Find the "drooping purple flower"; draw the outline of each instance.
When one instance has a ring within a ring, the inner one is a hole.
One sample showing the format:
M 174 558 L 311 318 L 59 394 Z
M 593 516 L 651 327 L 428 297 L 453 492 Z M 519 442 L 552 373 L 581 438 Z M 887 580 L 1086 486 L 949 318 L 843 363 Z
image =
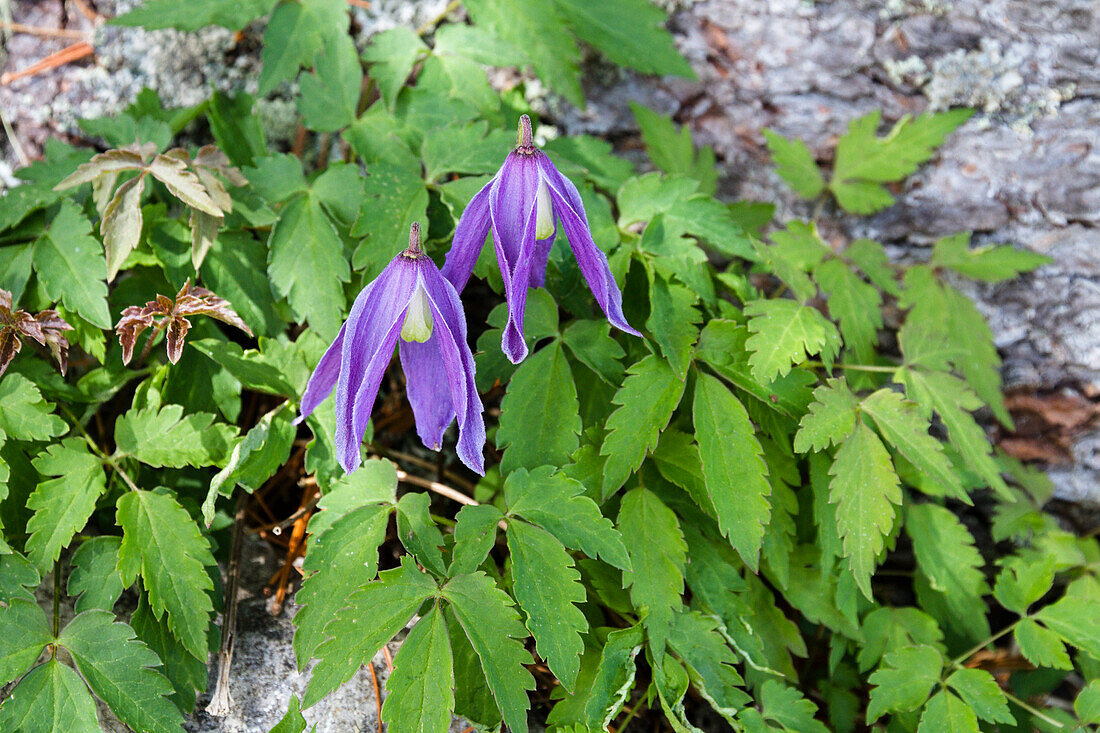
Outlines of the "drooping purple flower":
M 556 231 L 556 221 L 561 223 L 582 274 L 594 296 L 611 324 L 627 333 L 640 336 L 627 322 L 623 314 L 621 293 L 611 273 L 606 256 L 594 243 L 578 190 L 533 143 L 530 119 L 525 115 L 520 117 L 517 147 L 507 157 L 497 174 L 472 199 L 461 216 L 442 273 L 460 292 L 471 275 L 487 235 L 491 229 L 498 263 L 503 278 L 508 309 L 508 319 L 502 339 L 502 350 L 514 364 L 523 361 L 528 350 L 523 337 L 523 320 L 528 286 L 539 287 L 544 284 L 546 267 Z
M 412 224 L 408 249 L 401 253 L 357 296 L 348 318 L 315 369 L 302 396 L 300 423 L 336 388 L 336 435 L 337 458 L 349 474 L 361 465 L 360 447 L 381 381 L 398 342 L 400 360 L 406 376 L 406 390 L 414 415 L 418 434 L 426 447 L 438 450 L 445 430 L 456 417 L 459 425 L 458 456 L 471 470 L 484 475 L 483 452 L 485 433 L 482 404 L 474 383 L 475 366 L 467 340 L 466 318 L 456 291 L 421 248 L 419 223 Z

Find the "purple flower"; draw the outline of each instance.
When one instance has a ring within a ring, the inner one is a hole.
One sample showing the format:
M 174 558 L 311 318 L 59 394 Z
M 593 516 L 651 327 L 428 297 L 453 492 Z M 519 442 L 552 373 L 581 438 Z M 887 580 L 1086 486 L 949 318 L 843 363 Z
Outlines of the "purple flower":
M 548 258 L 556 232 L 556 221 L 560 221 L 581 271 L 591 291 L 612 325 L 630 334 L 641 335 L 627 323 L 622 310 L 622 297 L 611 273 L 606 256 L 594 243 L 580 196 L 575 186 L 557 170 L 547 155 L 533 145 L 530 119 L 524 114 L 520 119 L 517 147 L 506 159 L 496 176 L 473 197 L 457 225 L 452 247 L 447 256 L 442 272 L 459 292 L 463 289 L 471 274 L 488 232 L 492 229 L 495 252 L 504 283 L 509 315 L 502 339 L 502 350 L 513 363 L 522 362 L 528 351 L 523 336 L 523 320 L 528 286 L 541 287 L 544 283 Z
M 338 460 L 349 474 L 361 465 L 360 447 L 380 383 L 392 356 L 394 345 L 400 341 L 399 355 L 406 377 L 406 391 L 414 413 L 418 435 L 427 447 L 438 450 L 446 427 L 457 417 L 459 426 L 458 457 L 472 470 L 484 476 L 483 451 L 485 440 L 483 407 L 474 383 L 475 366 L 467 341 L 466 317 L 456 291 L 421 248 L 419 224 L 412 224 L 409 248 L 397 256 L 356 298 L 349 317 L 313 372 L 302 399 L 300 423 L 336 388 L 336 443 Z

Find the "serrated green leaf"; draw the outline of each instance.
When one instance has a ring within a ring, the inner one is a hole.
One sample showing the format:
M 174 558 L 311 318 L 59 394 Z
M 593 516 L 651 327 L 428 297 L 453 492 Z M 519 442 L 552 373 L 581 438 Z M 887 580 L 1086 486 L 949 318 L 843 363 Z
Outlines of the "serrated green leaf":
M 609 326 L 606 322 L 591 320 L 577 320 L 570 324 L 562 334 L 562 340 L 576 359 L 589 368 L 606 383 L 613 386 L 621 383 L 624 370 L 621 360 L 625 353 L 621 346 L 610 335 Z
M 295 77 L 300 67 L 309 66 L 330 36 L 345 33 L 348 26 L 347 4 L 341 0 L 301 0 L 297 2 L 283 2 L 276 7 L 269 20 L 263 36 L 262 65 L 259 81 L 259 94 L 264 97 L 275 88 L 278 83 Z
M 997 723 L 1015 724 L 1015 720 L 1009 711 L 1005 695 L 991 674 L 986 670 L 965 668 L 956 670 L 946 679 L 946 686 L 957 692 L 982 720 Z
M 444 173 L 460 173 L 473 175 L 492 174 L 496 172 L 514 144 L 514 136 L 507 130 L 489 130 L 488 122 L 481 121 L 470 123 L 455 123 L 428 132 L 425 136 L 421 151 L 424 162 L 425 180 L 430 182 L 438 180 Z
M 65 199 L 46 231 L 35 241 L 33 253 L 35 271 L 46 294 L 53 300 L 63 302 L 66 308 L 73 311 L 98 328 L 109 329 L 113 325 L 107 305 L 107 272 L 102 246 L 91 234 L 91 225 L 74 203 Z
M 394 464 L 386 459 L 368 458 L 359 469 L 351 474 L 345 474 L 331 484 L 319 501 L 318 506 L 322 511 L 314 513 L 308 525 L 308 532 L 316 538 L 320 536 L 339 519 L 361 507 L 373 504 L 396 504 L 397 473 Z
M 709 516 L 716 516 L 716 512 L 707 489 L 699 449 L 693 436 L 670 427 L 662 433 L 657 448 L 652 455 L 653 461 L 661 475 L 667 480 L 684 489 L 701 509 Z
M 1100 680 L 1094 680 L 1085 687 L 1080 692 L 1074 702 L 1074 709 L 1081 721 L 1087 723 L 1100 723 Z
M 112 25 L 141 27 L 148 30 L 173 28 L 184 31 L 195 31 L 207 25 L 216 24 L 231 30 L 239 30 L 253 20 L 269 12 L 278 0 L 242 0 L 228 4 L 222 0 L 202 0 L 181 4 L 175 0 L 146 0 L 143 4 L 108 21 Z
M 584 94 L 579 82 L 579 68 L 580 54 L 572 37 L 565 28 L 554 3 L 526 3 L 521 0 L 470 0 L 466 6 L 476 26 L 483 27 L 495 36 L 524 50 L 538 77 L 577 106 L 584 106 Z
M 877 664 L 884 655 L 902 647 L 914 645 L 927 645 L 943 651 L 943 633 L 933 618 L 926 613 L 914 607 L 902 607 L 898 608 L 883 606 L 868 613 L 863 619 L 861 629 L 864 639 L 864 643 L 858 653 L 857 661 L 861 672 L 866 671 Z
M 624 573 L 623 587 L 629 589 L 632 602 L 644 617 L 643 622 L 647 632 L 651 648 L 655 653 L 663 654 L 674 614 L 682 608 L 682 597 L 684 590 L 684 570 L 687 559 L 687 547 L 676 516 L 654 493 L 643 487 L 637 487 L 623 496 L 618 519 L 618 528 L 623 537 L 630 555 L 632 570 Z
M 419 163 L 414 160 L 406 164 L 381 161 L 371 166 L 364 182 L 365 191 L 351 235 L 364 238 L 353 254 L 352 263 L 357 270 L 368 266 L 379 273 L 387 262 L 407 246 L 409 230 L 413 222 L 424 222 L 429 201 L 428 193 L 421 175 Z
M 504 517 L 494 505 L 465 505 L 457 514 L 454 532 L 455 542 L 448 570 L 450 576 L 475 572 L 486 559 L 496 540 L 497 525 Z
M 1034 615 L 1034 618 L 1056 633 L 1069 644 L 1078 648 L 1096 658 L 1100 658 L 1100 619 L 1094 611 L 1096 599 L 1075 591 L 1080 580 L 1069 587 L 1065 596 L 1054 604 L 1044 607 Z
M 1037 561 L 1023 559 L 1015 556 L 1011 556 L 1002 561 L 1003 570 L 998 574 L 994 589 L 994 596 L 1002 606 L 1020 615 L 1026 615 L 1027 609 L 1050 590 L 1054 581 L 1055 562 L 1053 557 L 1047 557 Z
M 334 521 L 321 533 L 311 520 L 310 526 L 311 538 L 303 565 L 304 580 L 295 600 L 301 606 L 294 618 L 295 629 L 294 646 L 300 669 L 304 667 L 326 637 L 325 627 L 349 602 L 356 590 L 373 581 L 377 572 L 378 548 L 384 538 L 392 506 L 378 503 L 360 506 Z M 330 510 L 320 512 L 320 519 Z
M 820 195 L 825 187 L 824 179 L 811 151 L 801 140 L 786 138 L 769 129 L 764 129 L 763 134 L 779 175 L 802 198 L 813 199 Z
M 912 504 L 907 508 L 905 528 L 911 538 L 918 566 L 928 579 L 932 589 L 944 593 L 946 602 L 958 614 L 973 613 L 973 609 L 985 605 L 980 598 L 989 592 L 982 570 L 984 562 L 969 531 L 949 509 L 933 504 Z
M 272 229 L 268 242 L 269 252 L 268 271 L 275 294 L 286 297 L 294 311 L 307 319 L 312 327 L 325 338 L 335 337 L 345 314 L 346 304 L 342 284 L 351 278 L 343 244 L 317 196 L 312 193 L 303 193 L 292 198 L 283 208 L 279 220 Z
M 71 567 L 67 587 L 68 595 L 76 597 L 75 609 L 77 613 L 90 609 L 100 609 L 110 611 L 124 590 L 121 577 L 117 569 L 120 544 L 120 538 L 112 536 L 100 536 L 83 541 L 73 554 L 70 561 Z
M 404 641 L 394 660 L 394 669 L 387 681 L 387 695 L 382 710 L 382 719 L 392 730 L 413 733 L 443 733 L 448 730 L 455 702 L 453 661 L 447 626 L 440 608 L 437 604 L 417 622 Z
M 222 464 L 228 451 L 228 443 L 237 429 L 222 423 L 214 423 L 214 415 L 199 412 L 185 415 L 183 406 L 169 404 L 159 409 L 147 408 L 138 410 L 132 409 L 119 418 L 115 426 L 116 455 L 133 457 L 145 464 L 156 467 L 210 466 Z
M 368 663 L 383 645 L 403 628 L 427 599 L 439 590 L 430 576 L 419 571 L 409 559 L 398 568 L 380 573 L 378 580 L 366 584 L 341 601 L 344 606 L 329 622 L 324 631 L 328 639 L 314 650 L 313 654 L 319 661 L 312 671 L 303 700 L 303 707 L 310 707 L 348 680 L 364 664 Z M 299 665 L 304 666 L 308 658 L 299 653 Z
M 897 476 L 887 451 L 873 431 L 860 420 L 851 436 L 840 445 L 829 472 L 833 478 L 829 486 L 829 502 L 836 505 L 837 527 L 849 565 L 860 589 L 868 599 L 872 598 L 870 579 L 874 571 L 877 557 L 884 549 L 884 539 L 892 530 L 895 514 L 894 505 L 901 505 L 902 497 Z
M 17 679 L 35 664 L 45 646 L 54 640 L 49 628 L 45 613 L 32 599 L 16 598 L 0 608 L 0 683 L 5 685 Z
M 796 452 L 822 451 L 831 445 L 839 446 L 855 428 L 858 404 L 844 378 L 828 379 L 826 383 L 813 391 L 815 401 L 809 407 L 809 411 L 800 422 L 793 446 Z
M 750 698 L 739 688 L 744 686 L 744 681 L 733 666 L 739 661 L 720 633 L 717 621 L 698 612 L 676 614 L 670 633 L 669 642 L 671 648 L 686 665 L 691 682 L 716 711 L 731 722 L 739 709 L 749 702 Z
M 0 603 L 9 603 L 18 598 L 34 601 L 35 597 L 32 591 L 37 588 L 41 581 L 41 577 L 37 569 L 19 553 L 11 551 L 0 555 Z
M 943 444 L 929 434 L 929 421 L 920 414 L 919 406 L 902 398 L 900 394 L 885 388 L 877 391 L 862 401 L 860 409 L 872 418 L 879 432 L 890 445 L 943 489 L 945 493 L 967 503 L 971 503 L 962 486 L 959 478 L 943 451 Z
M 270 282 L 266 274 L 267 246 L 245 231 L 220 232 L 202 263 L 203 284 L 233 304 L 234 309 L 256 334 L 270 336 L 281 330 L 283 323 L 276 311 Z
M 872 240 L 863 238 L 853 240 L 842 253 L 844 258 L 853 262 L 859 267 L 872 283 L 882 291 L 896 296 L 900 293 L 893 264 L 882 245 Z
M 412 554 L 421 565 L 441 575 L 445 575 L 445 568 L 442 558 L 443 537 L 430 514 L 430 496 L 425 493 L 408 493 L 402 496 L 396 505 L 398 536 L 407 551 Z
M 636 69 L 644 73 L 696 78 L 692 68 L 676 48 L 671 35 L 664 27 L 667 18 L 666 13 L 646 0 L 622 0 L 616 4 L 587 3 L 582 0 L 555 0 L 555 4 L 562 16 L 576 35 L 602 52 L 614 63 Z
M 971 237 L 969 231 L 941 238 L 933 245 L 932 266 L 947 268 L 967 277 L 987 282 L 999 282 L 1012 279 L 1023 273 L 1028 272 L 1053 261 L 1050 257 L 1027 250 L 1020 250 L 1008 245 L 986 245 L 971 249 L 970 244 Z
M 581 635 L 588 631 L 588 623 L 576 605 L 586 601 L 586 593 L 572 559 L 558 540 L 544 529 L 513 519 L 508 526 L 507 535 L 512 565 L 513 593 L 527 617 L 527 625 L 536 641 L 536 649 L 566 690 L 572 692 L 580 667 L 579 657 L 585 647 Z
M 928 699 L 935 683 L 939 681 L 943 665 L 943 658 L 939 651 L 927 645 L 914 645 L 901 648 L 886 655 L 880 668 L 870 676 L 869 681 L 876 686 L 871 692 L 867 715 L 868 722 L 873 722 L 888 712 L 904 712 L 916 710 Z
M 1069 670 L 1073 668 L 1073 664 L 1060 637 L 1056 633 L 1041 626 L 1031 619 L 1023 619 L 1017 626 L 1013 635 L 1023 656 L 1038 667 L 1044 667 L 1056 669 Z
M 96 712 L 96 706 L 83 681 L 75 671 L 55 659 L 51 659 L 30 672 L 0 705 L 0 728 L 21 733 L 56 733 L 61 730 L 67 733 L 100 733 Z
M 373 36 L 371 43 L 363 55 L 364 60 L 371 64 L 370 74 L 377 84 L 386 103 L 392 110 L 399 91 L 405 83 L 418 58 L 429 50 L 417 34 L 408 28 L 399 26 Z
M 292 694 L 288 706 L 287 712 L 283 717 L 268 733 L 305 733 L 308 723 L 301 712 L 300 703 L 297 695 Z M 312 733 L 316 730 L 316 724 L 310 729 Z
M 255 491 L 283 465 L 289 457 L 297 431 L 282 405 L 264 415 L 247 433 L 236 440 L 224 468 L 213 477 L 202 506 L 203 519 L 208 527 L 213 520 L 215 503 L 218 496 L 230 496 L 238 484 L 250 492 Z
M 347 34 L 331 34 L 323 39 L 323 47 L 314 60 L 314 73 L 302 75 L 299 80 L 300 92 L 297 103 L 305 125 L 310 129 L 322 132 L 333 132 L 348 126 L 356 120 L 362 81 L 362 69 L 354 42 Z
M 784 729 L 793 733 L 827 733 L 827 728 L 813 717 L 818 708 L 815 704 L 803 697 L 799 691 L 773 679 L 765 682 L 760 689 L 760 699 L 764 717 L 780 724 Z
M 833 177 L 830 188 L 843 208 L 852 213 L 868 214 L 893 204 L 893 197 L 879 184 L 901 180 L 915 171 L 919 165 L 931 158 L 937 148 L 949 134 L 966 121 L 974 113 L 971 109 L 958 109 L 939 113 L 926 113 L 916 118 L 902 117 L 885 137 L 878 137 L 876 133 L 881 119 L 881 112 L 876 110 L 851 122 L 847 131 L 838 142 Z
M 159 618 L 167 611 L 169 628 L 191 654 L 204 659 L 207 653 L 207 630 L 214 607 L 208 592 L 214 588 L 205 566 L 214 564 L 208 541 L 200 532 L 193 518 L 169 494 L 146 491 L 128 491 L 118 499 L 117 522 L 124 529 L 117 564 L 124 586 L 130 586 L 140 574 L 147 591 L 151 608 Z
M 684 380 L 691 362 L 693 348 L 698 336 L 698 325 L 703 318 L 695 306 L 698 301 L 697 295 L 686 287 L 671 283 L 658 275 L 650 280 L 651 313 L 645 325 L 652 333 L 665 358 L 679 379 Z
M 27 500 L 27 508 L 35 513 L 27 523 L 28 538 L 25 545 L 28 557 L 43 572 L 57 558 L 76 532 L 86 524 L 94 509 L 96 501 L 106 490 L 106 481 L 101 460 L 90 453 L 86 444 L 78 438 L 69 438 L 53 446 L 33 460 L 35 470 L 44 475 L 58 477 L 41 482 Z
M 717 172 L 713 149 L 709 146 L 701 147 L 697 157 L 689 126 L 677 128 L 672 119 L 632 101 L 630 106 L 639 125 L 647 153 L 655 166 L 666 173 L 687 175 L 699 181 L 702 193 L 714 194 L 717 184 Z
M 116 621 L 113 614 L 102 610 L 90 610 L 77 615 L 61 632 L 57 642 L 70 653 L 79 671 L 92 689 L 124 723 L 137 730 L 168 731 L 181 730 L 183 721 L 181 713 L 166 697 L 172 693 L 172 687 L 159 670 L 160 660 L 144 643 L 137 639 L 130 625 Z
M 693 405 L 693 420 L 707 493 L 716 512 L 720 529 L 747 565 L 755 571 L 765 530 L 771 516 L 771 486 L 767 480 L 768 469 L 762 457 L 763 452 L 745 408 L 717 378 L 700 372 L 697 377 Z
M 860 363 L 872 363 L 875 355 L 874 348 L 878 340 L 877 332 L 883 327 L 882 316 L 882 297 L 877 288 L 865 282 L 846 264 L 838 259 L 828 259 L 814 269 L 814 278 L 822 289 L 827 293 L 829 312 L 838 322 L 845 346 Z
M 587 693 L 584 710 L 590 730 L 605 730 L 629 696 L 635 679 L 636 669 L 634 660 L 642 646 L 643 636 L 641 624 L 610 632 L 603 647 L 593 681 Z
M 130 619 L 130 624 L 138 638 L 156 654 L 164 666 L 164 673 L 175 691 L 171 697 L 177 708 L 185 715 L 195 710 L 196 691 L 204 691 L 207 683 L 206 656 L 201 659 L 191 654 L 173 634 L 165 618 L 157 619 L 149 605 L 145 595 L 139 595 L 138 605 Z
M 529 472 L 521 468 L 509 474 L 504 484 L 504 497 L 510 514 L 519 516 L 548 531 L 568 548 L 582 551 L 590 557 L 600 559 L 622 570 L 630 570 L 630 560 L 622 538 L 609 519 L 603 516 L 597 504 L 585 495 L 585 487 L 579 482 L 555 472 L 553 468 L 544 466 Z
M 301 391 L 288 381 L 290 375 L 284 373 L 273 357 L 254 349 L 244 350 L 237 344 L 216 339 L 201 339 L 190 343 L 193 347 L 224 368 L 246 388 L 265 393 L 280 396 L 297 396 Z
M 50 404 L 43 399 L 37 387 L 21 374 L 12 373 L 0 382 L 0 443 L 7 439 L 27 441 L 43 441 L 62 434 L 66 429 L 66 422 L 52 413 Z
M 521 641 L 528 635 L 508 595 L 498 588 L 493 580 L 482 572 L 454 577 L 442 588 L 443 597 L 449 601 L 452 609 L 478 657 L 488 685 L 509 729 L 518 733 L 527 733 L 527 710 L 531 707 L 527 692 L 535 688 L 534 679 L 524 666 L 531 661 L 530 654 L 525 650 Z
M 685 384 L 665 361 L 653 354 L 641 359 L 628 369 L 627 375 L 612 401 L 618 408 L 607 420 L 608 433 L 599 453 L 607 458 L 602 489 L 602 497 L 608 497 L 620 488 L 632 472 L 640 466 L 647 453 L 656 448 L 660 432 L 667 426 L 682 397 Z
M 501 469 L 506 474 L 518 468 L 533 468 L 544 465 L 560 466 L 566 464 L 577 447 L 581 427 L 575 382 L 559 341 L 554 341 L 525 359 L 513 375 L 501 404 L 500 426 L 497 433 L 497 444 L 506 449 Z
M 973 710 L 965 703 L 957 697 L 944 690 L 932 697 L 921 716 L 918 733 L 979 733 L 978 720 Z
M 787 375 L 793 366 L 818 353 L 828 366 L 839 353 L 840 337 L 834 325 L 823 317 L 817 309 L 786 299 L 755 300 L 745 307 L 744 312 L 749 318 L 748 327 L 752 335 L 746 340 L 746 346 L 752 354 L 748 359 L 754 379 L 768 381 Z

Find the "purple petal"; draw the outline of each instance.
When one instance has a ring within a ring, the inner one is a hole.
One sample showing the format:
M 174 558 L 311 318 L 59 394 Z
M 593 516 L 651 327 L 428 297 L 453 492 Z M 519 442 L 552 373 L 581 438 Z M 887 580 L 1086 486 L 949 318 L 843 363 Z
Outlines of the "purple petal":
M 508 310 L 508 319 L 502 335 L 502 349 L 507 358 L 514 364 L 520 363 L 529 352 L 523 336 L 523 324 L 528 288 L 531 279 L 532 267 L 538 245 L 535 239 L 537 213 L 533 205 L 529 212 L 522 240 L 523 244 L 510 279 L 505 280 L 506 297 Z M 498 259 L 500 254 L 498 247 Z
M 556 215 L 560 220 L 581 272 L 594 296 L 611 324 L 623 331 L 638 336 L 642 335 L 627 323 L 622 310 L 622 296 L 610 270 L 606 256 L 594 243 L 579 193 L 571 181 L 560 174 L 546 156 L 541 156 L 539 160 L 540 170 L 545 177 L 550 191 Z
M 543 287 L 545 284 L 545 278 L 548 261 L 556 236 L 556 232 L 543 240 L 537 240 L 535 244 L 533 259 L 531 266 L 529 285 L 534 288 Z
M 445 382 L 450 393 L 450 402 L 459 425 L 458 456 L 472 470 L 484 476 L 483 451 L 485 440 L 483 407 L 475 385 L 475 368 L 472 353 L 468 345 L 465 317 L 457 293 L 451 284 L 441 276 L 429 259 L 421 265 L 422 279 L 435 322 L 433 338 L 438 346 L 438 359 L 446 376 Z
M 381 380 L 392 356 L 408 305 L 415 290 L 417 269 L 414 261 L 399 254 L 367 289 L 357 297 L 345 326 L 346 331 L 341 350 L 341 364 L 336 393 L 336 440 L 338 459 L 349 474 L 361 464 L 360 446 Z
M 444 433 L 456 416 L 451 393 L 440 352 L 438 329 L 434 329 L 431 338 L 423 343 L 400 341 L 398 347 L 399 354 L 406 381 L 406 393 L 413 411 L 418 435 L 426 447 L 433 450 L 440 450 Z
M 489 209 L 492 188 L 498 177 L 494 177 L 473 197 L 464 210 L 456 227 L 452 245 L 446 256 L 442 272 L 443 276 L 449 280 L 457 291 L 461 292 L 471 275 L 484 244 L 492 224 Z
M 539 177 L 538 157 L 545 157 L 540 154 L 528 154 L 513 152 L 508 155 L 497 176 L 496 182 L 490 194 L 490 208 L 492 228 L 502 275 L 506 281 L 510 279 L 525 242 L 528 214 L 535 208 Z M 533 242 L 533 228 L 530 235 Z M 502 250 L 504 257 L 500 257 Z

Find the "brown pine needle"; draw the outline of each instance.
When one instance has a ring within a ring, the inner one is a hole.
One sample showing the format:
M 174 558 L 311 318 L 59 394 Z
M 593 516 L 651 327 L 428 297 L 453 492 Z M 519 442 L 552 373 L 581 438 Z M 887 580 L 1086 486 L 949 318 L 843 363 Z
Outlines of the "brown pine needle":
M 375 697 L 377 705 L 378 729 L 379 733 L 383 732 L 383 725 L 381 713 L 382 703 L 380 695 L 380 690 L 376 674 L 373 667 L 373 660 L 367 665 L 371 675 Z
M 359 8 L 370 9 L 372 4 L 367 0 L 348 0 L 349 4 Z
M 50 37 L 67 38 L 77 40 L 83 40 L 87 38 L 87 34 L 81 31 L 65 29 L 42 28 L 35 26 L 27 25 L 19 23 L 0 21 L 0 29 L 5 29 L 17 33 Z
M 26 68 L 15 72 L 8 72 L 0 75 L 0 86 L 7 85 L 16 80 L 34 75 L 40 72 L 59 67 L 93 54 L 95 49 L 87 42 L 79 42 L 48 56 Z

